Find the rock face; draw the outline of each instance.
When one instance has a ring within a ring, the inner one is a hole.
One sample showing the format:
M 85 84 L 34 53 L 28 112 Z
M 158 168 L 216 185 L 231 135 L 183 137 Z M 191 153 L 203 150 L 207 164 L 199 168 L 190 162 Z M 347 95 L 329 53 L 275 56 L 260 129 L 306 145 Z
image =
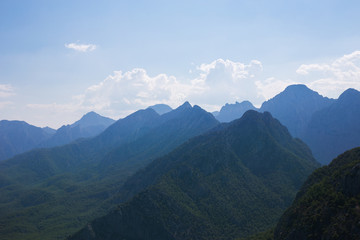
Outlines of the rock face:
M 223 122 L 230 122 L 236 119 L 241 118 L 244 113 L 249 110 L 257 110 L 252 104 L 252 103 L 248 101 L 244 101 L 240 103 L 236 102 L 235 104 L 226 104 L 221 108 L 220 112 L 215 112 L 214 116 L 215 116 L 218 121 Z
M 227 124 L 221 125 L 209 132 L 188 141 L 170 153 L 155 160 L 144 169 L 132 176 L 119 191 L 120 198 L 129 200 L 105 216 L 95 220 L 69 239 L 73 240 L 82 239 L 232 239 L 245 236 L 266 229 L 275 223 L 283 210 L 292 202 L 296 192 L 306 178 L 318 165 L 306 145 L 297 139 L 293 139 L 286 128 L 282 125 L 268 113 L 259 113 L 255 111 L 247 111 L 242 118 Z
M 281 218 L 275 230 L 275 239 L 316 240 L 329 240 L 342 239 L 347 240 L 358 239 L 360 235 L 360 148 L 356 148 L 346 152 L 334 160 L 330 164 L 319 169 L 310 176 L 301 189 L 292 205 Z

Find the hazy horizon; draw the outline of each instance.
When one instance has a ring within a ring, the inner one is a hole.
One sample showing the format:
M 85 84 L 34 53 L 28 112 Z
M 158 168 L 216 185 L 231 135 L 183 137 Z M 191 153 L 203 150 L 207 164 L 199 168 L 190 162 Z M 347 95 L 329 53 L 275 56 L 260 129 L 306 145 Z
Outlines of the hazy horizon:
M 275 96 L 291 84 L 304 84 L 325 97 L 336 98 L 347 88 L 360 89 L 360 33 L 356 31 L 360 24 L 360 1 L 305 1 L 297 2 L 275 1 L 188 1 L 176 2 L 154 1 L 126 2 L 122 1 L 90 2 L 86 1 L 62 2 L 28 1 L 24 2 L 2 1 L 0 5 L 0 30 L 2 37 L 0 41 L 0 119 L 21 120 L 37 126 L 58 128 L 62 125 L 72 123 L 91 110 L 114 119 L 126 116 L 132 112 L 161 102 L 175 108 L 186 101 L 210 111 L 219 110 L 222 105 L 247 100 L 258 106 L 264 101 Z

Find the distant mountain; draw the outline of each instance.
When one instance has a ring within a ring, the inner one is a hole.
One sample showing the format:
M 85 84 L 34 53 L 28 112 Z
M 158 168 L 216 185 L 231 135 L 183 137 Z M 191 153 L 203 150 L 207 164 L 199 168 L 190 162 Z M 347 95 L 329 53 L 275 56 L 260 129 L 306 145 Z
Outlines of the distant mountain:
M 70 125 L 65 125 L 58 129 L 54 135 L 46 141 L 41 144 L 42 147 L 50 147 L 63 145 L 71 142 L 77 139 L 84 138 L 92 137 L 97 135 L 103 131 L 109 126 L 115 122 L 115 120 L 102 116 L 94 112 L 90 112 L 85 114 L 81 119 Z
M 211 112 L 215 118 L 219 115 L 220 111 L 213 111 L 215 112 Z
M 354 89 L 348 89 L 335 101 L 329 106 L 314 113 L 306 129 L 303 139 L 311 148 L 316 159 L 323 164 L 327 164 L 334 158 L 343 152 L 352 148 L 360 146 L 360 92 Z
M 51 137 L 51 132 L 47 129 L 43 129 L 29 124 L 23 121 L 12 121 L 2 120 L 0 123 L 0 161 L 9 158 L 13 156 L 27 151 L 36 147 L 40 143 L 45 140 Z
M 172 152 L 157 159 L 129 179 L 119 192 L 120 198 L 129 200 L 107 215 L 95 220 L 69 239 L 73 240 L 82 239 L 159 239 L 233 239 L 251 234 L 266 229 L 275 223 L 284 209 L 291 204 L 296 192 L 306 178 L 318 165 L 312 156 L 310 150 L 300 140 L 292 138 L 287 129 L 268 113 L 259 113 L 255 111 L 247 111 L 242 118 L 227 124 L 221 125 L 207 133 L 189 140 Z
M 209 113 L 196 106 L 192 107 L 188 102 L 176 109 L 161 116 L 150 108 L 138 111 L 114 123 L 98 136 L 58 147 L 33 151 L 8 160 L 0 164 L 0 234 L 3 239 L 63 239 L 68 235 L 78 230 L 87 222 L 94 218 L 104 214 L 114 206 L 114 198 L 120 187 L 128 177 L 160 155 L 167 153 L 190 138 L 206 131 L 218 125 L 218 121 Z M 19 227 L 23 231 L 18 231 Z
M 48 127 L 43 127 L 42 129 L 49 134 L 53 135 L 54 134 L 56 133 L 56 130 L 52 128 Z
M 154 110 L 160 115 L 167 113 L 173 110 L 171 107 L 165 104 L 158 104 L 148 107 L 151 108 Z
M 263 103 L 260 109 L 261 112 L 268 111 L 283 124 L 287 127 L 292 135 L 296 137 L 302 137 L 307 126 L 313 114 L 317 111 L 326 107 L 330 106 L 335 100 L 324 97 L 320 95 L 316 92 L 310 89 L 304 85 L 290 85 L 282 92 L 277 95 L 273 98 Z
M 292 85 L 287 87 L 284 91 L 273 98 L 263 103 L 260 111 L 270 111 L 283 125 L 287 126 L 292 135 L 300 138 L 309 145 L 316 159 L 323 164 L 328 164 L 331 160 L 341 153 L 355 147 L 360 146 L 360 126 L 358 122 L 360 118 L 360 93 L 354 89 L 348 89 L 337 99 L 330 99 L 323 97 L 316 92 L 309 89 L 304 85 Z
M 281 218 L 275 230 L 275 240 L 303 239 L 312 240 L 335 240 L 339 239 L 348 240 L 359 239 L 360 233 L 360 155 L 360 147 L 346 152 L 334 160 L 329 165 L 315 171 L 306 181 L 291 207 L 287 210 Z
M 237 102 L 234 104 L 228 104 L 228 103 L 223 106 L 220 111 L 216 116 L 214 115 L 218 121 L 223 122 L 229 122 L 239 118 L 247 111 L 250 110 L 259 110 L 253 106 L 251 102 L 247 101 L 240 102 L 242 103 Z

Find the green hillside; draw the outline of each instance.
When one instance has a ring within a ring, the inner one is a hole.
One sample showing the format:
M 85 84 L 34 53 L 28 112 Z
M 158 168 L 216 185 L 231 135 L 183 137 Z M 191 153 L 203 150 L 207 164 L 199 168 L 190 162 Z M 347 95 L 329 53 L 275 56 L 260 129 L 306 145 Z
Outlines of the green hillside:
M 297 196 L 293 204 L 285 213 L 281 218 L 275 230 L 275 239 L 279 240 L 285 239 L 332 240 L 339 239 L 348 240 L 359 239 L 360 233 L 360 148 L 356 148 L 346 152 L 337 158 L 328 166 L 324 166 L 313 173 L 308 179 Z

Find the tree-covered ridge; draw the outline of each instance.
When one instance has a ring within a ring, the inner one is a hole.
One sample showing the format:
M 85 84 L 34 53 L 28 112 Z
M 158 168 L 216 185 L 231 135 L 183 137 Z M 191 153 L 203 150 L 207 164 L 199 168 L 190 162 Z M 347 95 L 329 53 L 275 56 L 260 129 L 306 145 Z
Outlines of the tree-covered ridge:
M 292 138 L 287 129 L 283 126 L 268 113 L 263 114 L 253 111 L 248 111 L 242 118 L 214 129 L 209 132 L 188 141 L 170 153 L 154 161 L 147 167 L 130 178 L 119 192 L 120 198 L 129 200 L 107 215 L 95 220 L 69 239 L 231 239 L 243 237 L 265 230 L 274 225 L 282 212 L 292 201 L 296 192 L 306 178 L 318 165 L 313 158 L 309 149 L 301 141 Z
M 329 166 L 325 166 L 315 171 L 307 180 L 298 194 L 293 204 L 285 213 L 281 218 L 275 230 L 275 239 L 306 239 L 310 240 L 314 239 L 326 239 L 330 240 L 334 239 L 358 239 L 360 235 L 360 148 L 356 148 L 342 154 L 332 162 Z

